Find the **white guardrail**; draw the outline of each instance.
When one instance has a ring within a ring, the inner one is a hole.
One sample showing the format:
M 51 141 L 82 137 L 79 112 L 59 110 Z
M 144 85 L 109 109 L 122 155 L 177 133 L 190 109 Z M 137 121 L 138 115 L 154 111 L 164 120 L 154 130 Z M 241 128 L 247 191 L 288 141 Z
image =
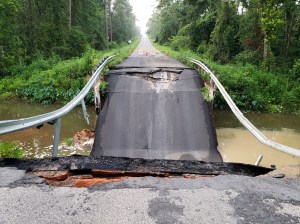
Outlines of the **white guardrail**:
M 85 120 L 89 123 L 88 116 L 85 105 L 84 99 L 99 77 L 99 76 L 105 65 L 111 61 L 117 55 L 114 55 L 107 58 L 101 63 L 85 86 L 75 98 L 71 101 L 61 108 L 55 111 L 40 115 L 32 117 L 14 120 L 10 120 L 0 121 L 0 135 L 27 129 L 35 127 L 41 127 L 42 125 L 47 123 L 54 124 L 54 137 L 52 157 L 58 157 L 58 150 L 60 131 L 61 121 L 61 117 L 68 113 L 75 107 L 80 104 L 82 105 Z
M 224 98 L 231 109 L 232 111 L 240 122 L 253 134 L 261 143 L 269 147 L 274 149 L 291 155 L 296 157 L 300 157 L 300 150 L 280 144 L 269 139 L 263 134 L 246 118 L 233 101 L 222 85 L 219 81 L 218 79 L 210 70 L 205 64 L 200 61 L 196 60 L 192 58 L 188 58 L 191 62 L 201 67 L 204 71 L 208 73 L 221 93 Z

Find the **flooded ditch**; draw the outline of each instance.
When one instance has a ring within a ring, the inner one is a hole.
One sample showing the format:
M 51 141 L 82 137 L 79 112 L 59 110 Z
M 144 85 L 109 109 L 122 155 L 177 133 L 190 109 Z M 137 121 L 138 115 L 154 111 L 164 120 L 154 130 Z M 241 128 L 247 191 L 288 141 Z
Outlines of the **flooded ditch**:
M 259 165 L 269 167 L 272 165 L 279 167 L 287 165 L 293 165 L 300 164 L 300 158 L 296 158 L 287 154 L 280 152 L 263 145 L 247 130 L 239 122 L 231 111 L 218 110 L 214 112 L 214 124 L 216 128 L 217 136 L 219 145 L 218 148 L 225 162 L 240 162 L 248 164 L 254 164 L 259 156 L 261 155 L 264 157 Z M 282 114 L 278 115 L 259 113 L 255 113 L 246 113 L 245 116 L 266 136 L 273 141 L 295 148 L 300 149 L 300 116 Z
M 250 164 L 254 164 L 259 155 L 263 155 L 262 166 L 270 167 L 272 165 L 280 166 L 298 164 L 300 163 L 300 159 L 288 155 L 266 147 L 259 143 L 248 131 L 243 128 L 239 122 L 230 111 L 214 111 L 214 124 L 216 129 L 219 146 L 218 147 L 225 162 L 240 162 Z M 276 142 L 300 149 L 300 116 L 290 115 L 277 115 L 258 113 L 248 113 L 244 115 L 268 137 Z M 61 139 L 61 143 L 59 151 L 59 156 L 65 156 L 74 154 L 89 155 L 92 147 L 93 141 L 86 141 L 85 145 L 79 144 L 75 144 L 69 145 L 69 141 L 76 133 L 81 131 L 86 128 L 93 131 L 96 118 L 93 106 L 88 106 L 88 112 L 90 116 L 91 125 L 87 125 L 84 120 L 81 107 L 76 108 L 62 119 Z M 25 152 L 26 158 L 41 158 L 51 156 L 52 150 L 54 127 L 48 124 L 40 129 L 30 129 L 10 134 L 0 136 L 0 141 L 15 141 L 19 142 Z M 28 117 L 52 111 L 62 106 L 59 104 L 44 106 L 39 104 L 29 103 L 16 99 L 1 101 L 0 112 L 0 119 L 4 120 Z

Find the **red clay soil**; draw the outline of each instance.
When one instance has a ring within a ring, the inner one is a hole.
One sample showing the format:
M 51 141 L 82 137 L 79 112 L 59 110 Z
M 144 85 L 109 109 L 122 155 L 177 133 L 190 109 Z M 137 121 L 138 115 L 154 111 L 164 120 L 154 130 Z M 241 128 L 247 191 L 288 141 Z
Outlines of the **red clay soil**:
M 91 170 L 91 172 L 86 174 L 78 174 L 67 171 L 49 171 L 33 172 L 33 174 L 37 176 L 45 179 L 50 186 L 63 187 L 76 187 L 81 188 L 96 185 L 114 182 L 118 182 L 128 178 L 135 177 L 151 176 L 160 177 L 169 177 L 169 174 L 161 173 L 150 173 L 128 172 L 123 171 L 101 170 Z
M 80 144 L 80 145 L 84 143 L 90 139 L 93 139 L 95 136 L 95 132 L 87 129 L 83 129 L 83 130 L 75 134 L 73 138 L 73 143 L 76 144 Z

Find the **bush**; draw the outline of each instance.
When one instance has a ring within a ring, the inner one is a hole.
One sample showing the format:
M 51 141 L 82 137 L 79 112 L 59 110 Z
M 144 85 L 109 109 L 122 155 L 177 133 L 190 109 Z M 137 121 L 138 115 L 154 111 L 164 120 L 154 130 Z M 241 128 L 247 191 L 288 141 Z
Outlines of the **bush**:
M 235 63 L 244 65 L 247 64 L 259 65 L 260 60 L 261 62 L 261 57 L 259 52 L 258 51 L 254 51 L 246 50 L 248 51 L 243 51 L 236 55 L 233 60 Z
M 178 51 L 182 49 L 189 49 L 191 44 L 191 38 L 188 36 L 176 36 L 171 39 L 171 45 L 172 49 Z
M 104 81 L 102 81 L 100 85 L 100 92 L 102 96 L 104 96 L 106 92 L 106 88 L 108 87 L 108 82 Z
M 28 100 L 45 104 L 50 104 L 56 102 L 60 102 L 64 103 L 70 101 L 82 89 L 89 78 L 92 70 L 102 57 L 119 54 L 108 66 L 112 66 L 119 63 L 127 57 L 130 49 L 134 49 L 138 44 L 139 40 L 135 40 L 131 45 L 111 43 L 111 45 L 118 46 L 118 49 L 104 52 L 95 50 L 90 48 L 87 48 L 81 58 L 75 58 L 68 60 L 61 60 L 58 56 L 54 55 L 46 61 L 40 54 L 29 66 L 22 65 L 14 66 L 9 69 L 14 74 L 0 79 L 0 92 L 1 96 L 10 96 L 15 95 Z M 93 102 L 93 94 L 92 92 L 87 96 L 88 102 Z M 107 84 L 103 83 L 102 89 L 105 90 Z M 120 49 L 119 46 L 125 46 Z
M 295 79 L 300 81 L 300 59 L 296 60 L 296 61 L 293 67 L 290 72 L 294 80 Z
M 198 67 L 188 61 L 187 57 L 194 58 L 200 60 L 209 66 L 212 71 L 217 75 L 220 81 L 228 93 L 240 109 L 246 111 L 256 111 L 274 113 L 281 113 L 286 112 L 300 114 L 300 58 L 295 63 L 293 69 L 289 70 L 292 75 L 282 74 L 275 74 L 269 71 L 262 69 L 255 65 L 242 63 L 245 58 L 254 56 L 251 54 L 254 52 L 244 52 L 235 58 L 240 63 L 222 65 L 206 59 L 189 50 L 181 50 L 180 52 L 171 50 L 169 46 L 164 46 L 157 44 L 153 44 L 162 51 L 171 51 L 173 57 L 192 67 Z M 214 101 L 214 107 L 220 109 L 227 109 L 228 105 L 218 90 Z
M 23 158 L 24 156 L 23 152 L 19 145 L 15 142 L 0 142 L 0 158 Z
M 189 35 L 188 35 L 190 27 L 190 25 L 188 25 L 179 30 L 178 35 L 174 36 L 175 37 L 170 38 L 170 44 L 173 50 L 177 51 L 181 50 L 190 49 L 192 44 L 191 36 Z

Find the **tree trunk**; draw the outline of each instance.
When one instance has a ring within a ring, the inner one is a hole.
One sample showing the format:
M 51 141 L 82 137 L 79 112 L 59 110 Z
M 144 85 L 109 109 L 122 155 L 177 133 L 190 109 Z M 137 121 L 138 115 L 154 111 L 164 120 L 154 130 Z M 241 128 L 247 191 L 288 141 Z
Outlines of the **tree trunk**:
M 107 8 L 108 8 L 107 4 L 107 0 L 104 0 L 105 4 L 105 39 L 107 42 L 109 37 L 108 34 L 108 18 L 107 15 L 108 17 L 108 12 Z
M 291 41 L 291 36 L 293 35 L 291 35 L 293 27 L 294 21 L 294 15 L 289 13 L 285 13 L 287 14 L 286 17 L 287 22 L 286 27 L 286 36 L 284 52 L 284 56 L 287 58 L 289 54 L 289 52 Z
M 112 32 L 112 15 L 111 4 L 111 0 L 109 0 L 109 6 L 108 4 L 109 8 L 109 12 L 110 26 L 110 41 L 114 40 L 113 39 Z
M 264 61 L 267 60 L 268 56 L 268 46 L 269 48 L 268 43 L 268 39 L 266 34 L 264 31 L 264 40 L 263 55 L 263 59 Z
M 69 29 L 71 29 L 72 25 L 72 0 L 69 0 L 68 8 L 69 18 Z

